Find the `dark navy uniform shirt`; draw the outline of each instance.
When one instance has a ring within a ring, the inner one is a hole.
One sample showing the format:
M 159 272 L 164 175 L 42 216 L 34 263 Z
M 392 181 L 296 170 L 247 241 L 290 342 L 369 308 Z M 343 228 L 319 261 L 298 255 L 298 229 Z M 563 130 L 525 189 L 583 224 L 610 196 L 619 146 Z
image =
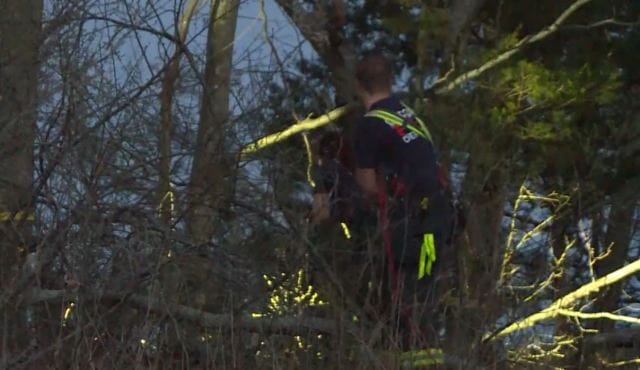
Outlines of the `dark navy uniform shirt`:
M 437 158 L 432 142 L 420 136 L 413 134 L 406 127 L 390 125 L 380 118 L 364 116 L 357 124 L 354 139 L 356 162 L 358 168 L 383 170 L 386 176 L 397 176 L 407 188 L 407 190 L 415 194 L 432 194 L 438 190 L 437 169 Z M 396 97 L 392 96 L 374 103 L 369 110 L 381 109 L 392 112 L 411 121 L 414 116 L 402 104 Z

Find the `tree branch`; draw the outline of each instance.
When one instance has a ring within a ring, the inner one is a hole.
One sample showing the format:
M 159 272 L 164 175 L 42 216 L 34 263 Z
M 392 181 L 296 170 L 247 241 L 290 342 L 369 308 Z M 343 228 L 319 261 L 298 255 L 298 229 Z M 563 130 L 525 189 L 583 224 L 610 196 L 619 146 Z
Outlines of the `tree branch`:
M 494 68 L 499 65 L 508 60 L 527 46 L 542 40 L 555 33 L 566 19 L 580 8 L 593 0 L 577 0 L 558 17 L 553 23 L 537 33 L 531 36 L 526 36 L 511 49 L 506 51 L 479 67 L 473 70 L 464 73 L 449 83 L 442 87 L 434 86 L 436 94 L 442 94 L 447 93 L 469 80 L 479 76 L 488 70 Z
M 615 321 L 619 321 L 628 323 L 638 325 L 640 324 L 640 319 L 631 316 L 619 315 L 608 312 L 596 312 L 592 313 L 563 309 L 558 309 L 558 314 L 563 316 L 572 317 L 580 319 L 607 319 Z
M 168 303 L 158 297 L 147 296 L 136 294 L 124 294 L 120 292 L 107 292 L 100 295 L 96 294 L 93 298 L 100 301 L 113 301 L 124 302 L 132 306 L 160 314 L 169 314 L 184 320 L 191 321 L 207 327 L 229 327 L 236 325 L 250 331 L 260 332 L 264 331 L 275 332 L 295 332 L 301 329 L 310 330 L 323 333 L 331 333 L 336 331 L 338 323 L 333 320 L 314 317 L 256 317 L 248 315 L 235 316 L 231 314 L 214 314 L 183 305 Z M 34 289 L 25 296 L 24 302 L 28 304 L 49 301 L 54 301 L 67 298 L 71 299 L 75 296 L 71 292 L 64 290 L 52 290 Z M 357 330 L 347 323 L 343 323 L 349 333 L 356 334 Z
M 543 310 L 518 321 L 497 332 L 485 336 L 484 341 L 486 341 L 505 336 L 512 333 L 532 326 L 541 321 L 550 319 L 567 312 L 566 308 L 572 305 L 578 300 L 598 291 L 607 286 L 615 283 L 639 271 L 640 271 L 640 259 L 636 261 L 598 279 L 590 283 L 584 285 L 576 290 L 553 302 L 550 306 Z
M 561 28 L 564 30 L 584 30 L 591 29 L 599 27 L 608 26 L 631 27 L 640 25 L 640 16 L 639 19 L 634 22 L 626 22 L 614 19 L 614 18 L 605 19 L 600 21 L 585 25 L 567 25 Z
M 87 21 L 101 21 L 115 25 L 124 29 L 127 29 L 135 31 L 145 32 L 158 37 L 175 43 L 179 39 L 169 33 L 165 31 L 158 30 L 153 28 L 130 23 L 120 20 L 113 18 L 97 15 L 89 12 L 79 17 L 70 20 Z
M 336 120 L 348 112 L 350 106 L 344 106 L 335 109 L 317 118 L 309 118 L 294 124 L 283 130 L 266 136 L 242 148 L 240 152 L 240 158 L 245 159 L 247 155 L 252 154 L 266 147 L 284 140 L 292 136 L 301 132 L 318 128 L 328 124 L 331 122 Z
M 446 47 L 443 53 L 443 60 L 449 59 L 450 55 L 454 54 L 452 66 L 456 65 L 455 60 L 465 46 L 468 35 L 469 26 L 474 18 L 485 4 L 486 0 L 453 0 L 449 8 L 449 24 Z M 453 67 L 450 71 L 454 71 Z
M 278 4 L 290 18 L 332 73 L 328 76 L 336 90 L 336 96 L 337 104 L 345 103 L 350 104 L 357 100 L 354 87 L 354 71 L 357 57 L 354 49 L 344 38 L 340 26 L 340 22 L 327 14 L 328 8 L 324 6 L 324 2 L 317 2 L 313 9 L 308 12 L 303 2 L 292 0 L 275 0 Z M 332 9 L 339 13 L 342 9 Z

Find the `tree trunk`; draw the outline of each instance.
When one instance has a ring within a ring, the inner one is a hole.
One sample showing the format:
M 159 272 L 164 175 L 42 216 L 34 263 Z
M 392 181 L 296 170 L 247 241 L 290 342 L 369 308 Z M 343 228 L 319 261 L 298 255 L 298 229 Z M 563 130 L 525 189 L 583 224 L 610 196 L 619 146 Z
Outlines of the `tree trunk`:
M 463 283 L 464 291 L 459 293 L 462 298 L 462 306 L 455 321 L 455 327 L 450 329 L 453 335 L 447 337 L 447 352 L 470 360 L 469 366 L 476 366 L 478 361 L 487 365 L 494 366 L 498 356 L 491 343 L 487 346 L 481 344 L 481 338 L 485 330 L 494 322 L 501 310 L 499 298 L 496 291 L 496 285 L 500 273 L 504 251 L 504 243 L 501 226 L 506 198 L 506 181 L 504 171 L 491 162 L 480 146 L 471 149 L 470 160 L 464 182 L 463 197 L 468 210 L 466 217 L 465 237 L 459 239 L 456 248 L 462 272 L 467 281 Z
M 172 112 L 172 107 L 175 81 L 177 80 L 179 71 L 180 57 L 181 53 L 176 50 L 167 65 L 162 83 L 162 89 L 160 95 L 160 117 L 159 160 L 159 173 L 158 196 L 158 201 L 162 223 L 165 227 L 169 227 L 171 223 L 173 203 L 174 201 L 170 183 L 171 161 L 171 152 Z
M 568 241 L 578 238 L 576 228 L 577 228 L 576 221 L 581 219 L 577 205 L 572 205 L 573 209 L 572 212 L 564 217 L 559 217 L 554 220 L 550 228 L 551 244 L 555 260 L 562 263 L 557 265 L 552 264 L 552 268 L 551 273 L 556 273 L 551 283 L 554 289 L 554 293 L 553 297 L 554 301 L 558 300 L 577 288 L 570 278 L 567 274 L 568 268 L 570 267 L 565 258 L 561 258 L 567 251 Z M 569 317 L 559 315 L 555 319 L 555 331 L 554 335 L 559 338 L 570 337 L 575 338 L 576 343 L 583 341 L 576 329 L 574 323 Z M 580 365 L 581 352 L 572 348 L 568 348 L 563 352 L 564 356 L 555 360 L 554 365 L 567 369 L 573 369 Z M 600 221 L 596 213 L 593 217 L 594 226 L 592 230 L 601 227 Z M 574 247 L 583 252 L 584 248 L 578 248 Z M 574 228 L 570 227 L 574 224 Z
M 172 128 L 173 130 L 172 117 L 172 110 L 175 91 L 175 84 L 179 77 L 180 67 L 180 61 L 183 54 L 183 46 L 191 19 L 200 0 L 190 0 L 179 20 L 179 24 L 176 28 L 176 39 L 178 43 L 173 54 L 165 67 L 160 95 L 160 105 L 159 168 L 158 201 L 162 224 L 168 228 L 171 226 L 175 202 L 175 195 L 171 188 L 171 159 L 172 153 L 171 146 Z
M 354 103 L 358 100 L 355 91 L 355 68 L 357 57 L 353 48 L 344 38 L 339 29 L 344 21 L 344 4 L 342 0 L 336 0 L 332 2 L 332 6 L 323 7 L 321 3 L 317 3 L 312 11 L 303 10 L 306 6 L 293 0 L 276 0 L 279 5 L 291 19 L 321 58 L 330 71 L 331 81 L 336 90 L 336 105 Z
M 216 223 L 221 212 L 227 205 L 231 195 L 232 162 L 225 148 L 225 134 L 229 117 L 229 95 L 233 45 L 239 4 L 239 0 L 218 0 L 212 2 L 210 23 L 208 32 L 207 51 L 200 119 L 197 137 L 197 144 L 191 176 L 188 217 L 189 231 L 194 242 L 200 244 L 210 242 L 214 235 Z
M 469 32 L 469 27 L 473 19 L 478 13 L 486 1 L 487 0 L 453 0 L 449 9 L 449 29 L 446 47 L 443 55 L 443 59 L 446 63 L 453 52 L 456 57 L 461 54 L 466 42 Z
M 38 64 L 42 10 L 43 6 L 42 0 L 0 0 L 0 252 L 2 256 L 0 264 L 0 290 L 5 291 L 11 286 L 29 248 L 34 209 L 32 188 L 33 178 L 33 148 L 36 124 L 36 107 Z M 0 360 L 0 367 L 5 369 L 8 354 L 19 348 L 12 348 L 25 343 L 13 337 L 19 333 L 11 332 L 18 324 L 16 313 L 8 311 L 6 307 L 1 307 L 0 326 L 8 330 L 1 334 L 4 340 L 0 349 L 3 356 Z
M 606 253 L 609 246 L 612 246 L 609 255 L 595 264 L 595 270 L 598 278 L 624 266 L 631 238 L 631 234 L 634 221 L 633 217 L 636 206 L 635 202 L 629 200 L 624 197 L 613 196 L 613 199 L 609 216 L 607 230 L 604 244 L 601 249 L 601 253 Z M 612 312 L 616 310 L 621 292 L 621 284 L 615 284 L 607 288 L 595 302 L 596 310 L 600 312 Z M 600 326 L 600 330 L 609 331 L 613 329 L 613 320 L 603 320 Z
M 196 147 L 188 193 L 187 226 L 193 243 L 201 246 L 211 242 L 215 235 L 220 216 L 224 214 L 224 209 L 231 203 L 232 191 L 232 158 L 226 147 L 225 136 L 228 129 L 230 83 L 234 38 L 239 4 L 239 0 L 218 0 L 212 2 L 208 32 L 202 97 Z M 231 289 L 219 275 L 222 268 L 222 260 L 209 255 L 210 249 L 198 250 L 194 253 L 176 253 L 163 266 L 160 272 L 162 286 L 166 297 L 173 303 L 181 303 L 209 311 L 224 311 L 223 307 L 233 305 Z M 171 328 L 168 334 L 168 348 L 179 342 L 184 346 L 183 334 L 196 328 L 188 326 L 177 326 Z

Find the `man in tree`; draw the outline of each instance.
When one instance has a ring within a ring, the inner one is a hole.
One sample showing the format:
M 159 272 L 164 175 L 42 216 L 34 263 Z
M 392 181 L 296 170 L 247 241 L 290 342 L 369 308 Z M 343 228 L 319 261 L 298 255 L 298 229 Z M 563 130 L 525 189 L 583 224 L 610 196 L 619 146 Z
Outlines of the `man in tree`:
M 409 346 L 424 345 L 425 337 L 434 337 L 434 331 L 427 335 L 427 324 L 432 328 L 434 316 L 430 312 L 436 303 L 434 284 L 438 250 L 447 237 L 450 214 L 438 167 L 436 153 L 427 127 L 411 110 L 392 94 L 393 72 L 391 63 L 383 54 L 376 52 L 364 56 L 356 66 L 357 92 L 367 112 L 357 124 L 354 139 L 356 166 L 355 172 L 356 180 L 370 202 L 378 205 L 379 215 L 378 225 L 382 235 L 395 310 L 404 344 Z

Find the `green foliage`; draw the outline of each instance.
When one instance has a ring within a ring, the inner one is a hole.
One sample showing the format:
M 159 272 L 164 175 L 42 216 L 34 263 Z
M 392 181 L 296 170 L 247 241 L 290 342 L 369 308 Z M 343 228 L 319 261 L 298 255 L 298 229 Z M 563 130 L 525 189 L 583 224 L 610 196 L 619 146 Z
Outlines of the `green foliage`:
M 392 16 L 382 17 L 381 22 L 382 26 L 386 28 L 394 34 L 404 34 L 409 33 L 416 29 L 417 23 L 415 17 L 408 12 L 404 11 L 399 13 Z
M 516 64 L 501 71 L 494 87 L 490 89 L 494 94 L 498 103 L 489 109 L 489 121 L 492 127 L 510 130 L 517 138 L 544 141 L 559 141 L 583 136 L 580 130 L 581 112 L 593 108 L 593 104 L 602 105 L 612 103 L 620 86 L 619 73 L 610 65 L 595 66 L 585 64 L 577 70 L 565 69 L 551 69 L 540 63 L 522 60 Z
M 570 136 L 571 134 L 571 130 L 568 124 L 569 121 L 564 112 L 552 112 L 551 115 L 550 120 L 546 122 L 531 122 L 525 127 L 524 127 L 516 134 L 519 139 L 527 139 L 553 141 L 560 141 Z
M 418 26 L 421 31 L 421 39 L 418 41 L 425 42 L 425 38 L 428 38 L 436 40 L 443 40 L 447 37 L 449 19 L 449 15 L 447 9 L 424 5 L 421 10 L 418 22 Z
M 507 50 L 514 48 L 521 40 L 519 34 L 519 30 L 505 34 L 498 42 L 495 48 L 489 50 L 487 56 L 488 54 L 488 60 Z

